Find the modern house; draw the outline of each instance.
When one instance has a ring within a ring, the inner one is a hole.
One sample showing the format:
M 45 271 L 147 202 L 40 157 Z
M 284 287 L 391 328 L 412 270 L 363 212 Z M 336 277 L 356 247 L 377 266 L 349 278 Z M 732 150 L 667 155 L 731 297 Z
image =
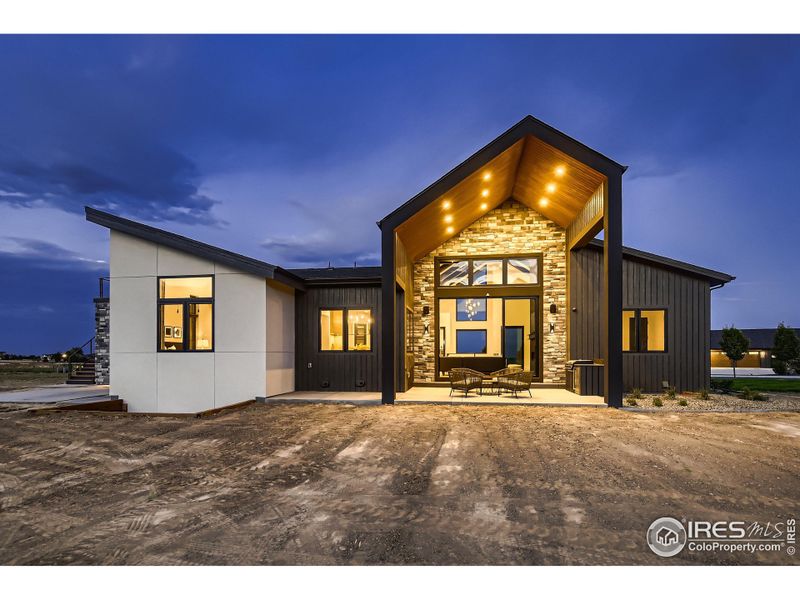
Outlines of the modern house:
M 772 351 L 776 329 L 764 328 L 760 329 L 745 329 L 741 330 L 750 343 L 749 351 L 742 360 L 738 361 L 736 367 L 741 368 L 763 368 L 770 369 L 772 365 Z M 711 357 L 711 368 L 732 368 L 733 364 L 722 351 L 720 343 L 723 330 L 712 330 L 710 339 Z M 800 329 L 794 329 L 795 333 L 800 337 Z
M 734 279 L 730 275 L 622 246 L 622 165 L 536 119 L 528 116 L 380 221 L 382 261 L 378 267 L 287 269 L 86 207 L 87 220 L 110 229 L 110 319 L 110 392 L 123 398 L 133 412 L 196 412 L 296 390 L 380 391 L 384 404 L 413 386 L 445 386 L 450 368 L 465 366 L 487 373 L 513 363 L 532 373 L 537 386 L 565 387 L 569 360 L 588 361 L 569 373 L 581 392 L 603 395 L 608 406 L 620 406 L 625 389 L 660 390 L 665 381 L 683 391 L 708 387 L 710 367 L 710 292 Z

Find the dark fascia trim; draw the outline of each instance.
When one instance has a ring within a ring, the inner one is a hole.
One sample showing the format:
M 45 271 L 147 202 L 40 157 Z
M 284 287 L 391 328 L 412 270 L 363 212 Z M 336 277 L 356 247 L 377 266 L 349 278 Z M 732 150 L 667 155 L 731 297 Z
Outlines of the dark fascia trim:
M 713 270 L 677 260 L 632 248 L 627 247 L 623 247 L 623 257 L 629 259 L 636 260 L 701 277 L 708 280 L 711 285 L 718 288 L 736 279 L 736 277 L 723 272 Z M 604 244 L 602 240 L 593 239 L 589 242 L 587 247 L 602 251 L 604 248 Z
M 280 267 L 242 255 L 173 233 L 127 219 L 86 206 L 85 213 L 87 221 L 142 239 L 212 261 L 220 263 L 256 275 L 269 279 L 273 279 L 296 289 L 305 289 L 303 280 Z
M 382 279 L 379 275 L 375 277 L 353 278 L 325 278 L 309 279 L 305 280 L 306 287 L 355 287 L 362 286 L 367 287 L 380 286 L 382 283 Z
M 388 224 L 393 230 L 402 223 L 521 139 L 528 136 L 533 136 L 563 152 L 608 177 L 621 175 L 627 168 L 569 136 L 532 116 L 528 115 L 508 130 L 489 143 L 421 192 L 396 209 L 377 223 L 381 229 Z

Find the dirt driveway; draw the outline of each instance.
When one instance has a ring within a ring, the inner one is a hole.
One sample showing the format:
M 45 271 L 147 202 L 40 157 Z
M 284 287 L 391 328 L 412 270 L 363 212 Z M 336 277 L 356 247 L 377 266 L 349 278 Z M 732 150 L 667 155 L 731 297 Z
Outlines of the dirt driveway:
M 683 552 L 670 560 L 654 556 L 645 544 L 645 531 L 654 518 L 666 515 L 687 519 L 773 521 L 800 516 L 800 414 L 651 414 L 604 409 L 452 406 L 358 407 L 323 405 L 260 405 L 206 419 L 65 413 L 34 417 L 19 413 L 0 413 L 0 564 L 672 564 L 797 563 L 786 551 L 746 554 Z

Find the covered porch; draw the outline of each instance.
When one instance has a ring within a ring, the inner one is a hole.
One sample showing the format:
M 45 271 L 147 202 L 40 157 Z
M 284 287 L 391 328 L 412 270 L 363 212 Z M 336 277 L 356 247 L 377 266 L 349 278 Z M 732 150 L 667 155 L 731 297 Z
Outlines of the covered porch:
M 603 405 L 622 405 L 622 273 L 621 180 L 624 167 L 532 117 L 527 117 L 381 221 L 382 243 L 381 400 L 390 403 L 431 397 L 430 386 L 446 382 L 450 368 L 472 368 L 486 374 L 509 366 L 530 371 L 534 381 L 552 388 L 565 387 L 565 366 L 569 359 L 590 359 L 603 364 Z M 603 230 L 604 234 L 602 293 L 594 292 L 600 330 L 590 335 L 602 340 L 594 356 L 572 356 L 570 339 L 581 332 L 570 332 L 571 313 L 575 311 L 569 270 L 572 254 L 595 238 Z M 569 401 L 571 394 L 565 390 L 549 389 L 547 394 Z
M 482 395 L 474 392 L 465 397 L 460 393 L 454 392 L 451 397 L 449 387 L 439 386 L 415 386 L 407 391 L 396 393 L 395 404 L 437 404 L 460 405 L 515 405 L 538 406 L 587 407 L 606 407 L 604 399 L 599 396 L 581 396 L 560 388 L 532 388 L 532 397 L 524 396 L 514 397 L 508 394 L 500 396 L 489 394 Z M 381 392 L 344 392 L 298 391 L 270 397 L 262 400 L 266 403 L 336 403 L 362 405 L 380 404 L 382 400 Z

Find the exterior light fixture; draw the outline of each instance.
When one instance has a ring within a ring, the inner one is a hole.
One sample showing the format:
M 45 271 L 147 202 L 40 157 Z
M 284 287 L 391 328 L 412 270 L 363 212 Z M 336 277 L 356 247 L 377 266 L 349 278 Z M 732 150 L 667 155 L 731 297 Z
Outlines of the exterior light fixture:
M 450 200 L 445 200 L 442 204 L 442 208 L 446 210 L 451 208 L 452 204 Z
M 542 197 L 539 201 L 540 206 L 544 207 L 548 205 L 549 201 L 550 200 L 546 197 Z
M 453 216 L 449 214 L 447 215 L 445 215 L 444 219 L 445 223 L 451 223 L 453 220 Z
M 484 202 L 485 203 L 481 203 L 480 208 L 482 210 L 487 210 L 488 206 L 488 204 Z
M 446 233 L 451 234 L 454 232 L 454 228 L 452 226 L 448 226 L 446 229 Z
M 486 172 L 485 174 L 484 172 L 483 178 L 482 176 L 483 181 L 489 181 L 491 178 L 491 174 L 490 172 Z
M 548 193 L 552 193 L 556 191 L 556 184 L 552 182 L 551 182 L 546 185 L 546 190 Z
M 561 177 L 565 174 L 566 170 L 565 166 L 561 165 L 558 165 L 554 170 L 556 177 Z
M 484 197 L 488 197 L 489 193 L 489 191 L 488 189 L 484 189 L 481 193 L 482 196 Z

